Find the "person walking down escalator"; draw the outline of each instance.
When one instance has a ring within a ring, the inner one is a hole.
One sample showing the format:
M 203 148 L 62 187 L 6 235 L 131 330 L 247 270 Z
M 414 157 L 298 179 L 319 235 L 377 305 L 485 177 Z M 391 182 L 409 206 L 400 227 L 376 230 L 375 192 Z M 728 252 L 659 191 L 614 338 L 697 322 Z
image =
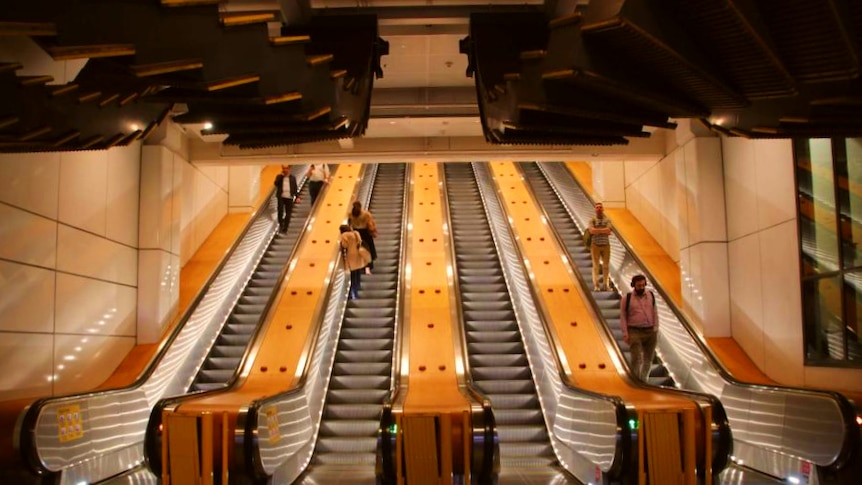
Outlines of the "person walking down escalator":
M 610 253 L 610 244 L 609 237 L 612 233 L 611 229 L 612 225 L 610 219 L 604 214 L 602 202 L 597 202 L 594 207 L 595 211 L 595 217 L 590 220 L 588 230 L 591 235 L 590 249 L 592 262 L 592 279 L 594 292 L 603 291 L 609 291 L 610 273 L 609 269 Z M 600 261 L 601 263 L 601 280 L 599 279 Z
M 359 232 L 351 229 L 349 225 L 344 224 L 339 227 L 340 233 L 340 244 L 346 268 L 350 271 L 350 284 L 349 299 L 354 299 L 358 298 L 363 270 L 370 261 L 370 254 L 362 245 L 362 240 Z
M 374 262 L 377 258 L 377 254 L 374 240 L 377 236 L 377 228 L 372 214 L 367 210 L 362 209 L 361 201 L 354 201 L 348 220 L 349 226 L 360 233 L 363 243 L 370 253 L 371 257 L 371 261 L 366 269 L 366 274 L 370 274 L 373 267 Z
M 294 202 L 299 202 L 297 182 L 295 176 L 291 174 L 291 170 L 289 165 L 282 165 L 282 172 L 275 177 L 274 184 L 276 189 L 277 205 L 277 214 L 280 233 L 286 233 L 290 223 L 291 219 Z
M 620 306 L 620 324 L 623 335 L 624 342 L 630 346 L 631 364 L 632 371 L 639 379 L 646 381 L 648 377 L 655 354 L 658 334 L 658 317 L 654 293 L 646 289 L 647 278 L 641 274 L 633 276 L 630 286 L 634 289 L 621 299 Z
M 325 184 L 329 183 L 330 176 L 330 172 L 327 164 L 323 163 L 311 164 L 308 173 L 308 177 L 310 200 L 312 206 L 313 206 Z

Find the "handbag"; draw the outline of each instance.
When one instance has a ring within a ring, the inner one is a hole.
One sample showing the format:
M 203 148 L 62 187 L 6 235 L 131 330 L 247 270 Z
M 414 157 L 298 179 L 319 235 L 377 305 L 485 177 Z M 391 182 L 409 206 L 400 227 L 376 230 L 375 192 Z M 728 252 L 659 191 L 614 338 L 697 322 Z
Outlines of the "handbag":
M 592 234 L 588 231 L 590 230 L 585 230 L 582 237 L 583 237 L 583 242 L 585 246 L 585 247 L 590 248 L 591 246 L 591 242 Z

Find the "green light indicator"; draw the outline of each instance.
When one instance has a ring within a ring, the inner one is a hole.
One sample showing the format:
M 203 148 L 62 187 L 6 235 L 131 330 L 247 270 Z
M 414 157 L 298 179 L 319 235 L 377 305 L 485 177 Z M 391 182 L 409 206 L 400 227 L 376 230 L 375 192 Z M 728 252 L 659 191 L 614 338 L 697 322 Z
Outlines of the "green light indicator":
M 628 424 L 629 424 L 630 429 L 634 430 L 638 429 L 639 425 L 638 420 L 636 419 L 630 419 Z
M 389 428 L 389 432 L 392 434 L 397 434 L 397 424 L 392 424 Z

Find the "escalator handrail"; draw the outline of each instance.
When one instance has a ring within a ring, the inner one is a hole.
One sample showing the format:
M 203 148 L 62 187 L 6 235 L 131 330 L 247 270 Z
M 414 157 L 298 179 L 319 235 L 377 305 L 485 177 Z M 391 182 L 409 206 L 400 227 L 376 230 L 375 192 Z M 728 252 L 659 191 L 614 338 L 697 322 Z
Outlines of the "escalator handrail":
M 202 301 L 210 288 L 247 235 L 249 230 L 259 219 L 270 215 L 276 187 L 273 187 L 259 206 L 251 215 L 248 222 L 226 252 L 183 313 L 177 320 L 169 335 L 165 337 L 143 371 L 132 383 L 117 388 L 77 393 L 64 396 L 41 398 L 30 404 L 23 412 L 15 432 L 19 440 L 19 449 L 25 464 L 36 474 L 45 475 L 55 473 L 43 465 L 38 453 L 35 435 L 38 420 L 44 408 L 52 403 L 77 402 L 120 392 L 138 389 L 149 380 L 156 368 Z
M 484 443 L 480 455 L 476 455 L 472 449 L 473 464 L 479 464 L 479 478 L 484 483 L 489 483 L 496 473 L 494 469 L 499 451 L 498 440 L 494 438 L 497 433 L 491 400 L 474 383 L 471 372 L 465 325 L 461 303 L 461 293 L 459 279 L 459 272 L 455 250 L 455 244 L 449 200 L 447 179 L 444 164 L 438 164 L 439 176 L 442 189 L 442 209 L 446 223 L 446 250 L 449 263 L 452 269 L 448 276 L 449 284 L 452 290 L 449 298 L 455 302 L 451 307 L 451 318 L 456 327 L 455 358 L 461 360 L 461 366 L 456 365 L 456 378 L 460 391 L 471 402 L 471 417 L 475 420 L 480 420 L 477 426 L 471 426 L 471 432 L 482 434 L 481 438 L 473 437 L 471 443 Z
M 162 470 L 160 437 L 162 424 L 162 411 L 178 408 L 183 402 L 223 393 L 228 392 L 240 382 L 242 372 L 248 360 L 256 354 L 256 349 L 259 344 L 258 337 L 266 326 L 267 317 L 279 293 L 277 286 L 270 294 L 261 312 L 261 316 L 254 330 L 249 337 L 248 344 L 234 372 L 223 387 L 209 390 L 195 391 L 160 399 L 153 407 L 147 424 L 144 442 L 145 456 L 149 467 L 156 475 L 160 475 Z M 307 217 L 303 223 L 302 229 L 298 232 L 299 236 L 286 260 L 288 262 L 293 260 L 299 245 L 301 235 L 305 233 L 311 218 Z M 307 171 L 302 173 L 297 183 L 297 193 L 301 193 L 308 181 Z M 279 274 L 277 281 L 282 282 L 292 270 L 291 264 L 285 264 Z M 276 236 L 276 224 L 273 225 L 267 248 Z M 193 375 L 197 376 L 208 359 L 203 359 Z M 325 195 L 328 185 L 322 189 L 321 197 Z M 261 264 L 259 259 L 256 268 Z
M 712 419 L 711 428 L 716 434 L 715 440 L 717 445 L 713 447 L 712 467 L 713 471 L 721 471 L 727 466 L 732 449 L 731 431 L 726 412 L 722 403 L 717 397 L 711 394 L 679 388 L 671 388 L 663 386 L 652 386 L 637 379 L 633 376 L 620 347 L 615 344 L 610 346 L 609 350 L 615 353 L 630 386 L 645 389 L 652 389 L 660 387 L 666 392 L 682 396 L 698 403 L 703 418 L 703 409 L 705 404 L 712 408 Z M 572 256 L 566 248 L 565 242 L 547 211 L 546 207 L 537 203 L 545 220 L 549 221 L 548 226 L 559 247 L 564 249 L 564 254 L 569 266 L 573 268 L 577 266 Z M 603 323 L 597 327 L 603 332 L 607 341 L 616 343 L 616 339 L 610 329 L 610 325 L 605 319 L 595 298 L 590 297 L 585 299 L 591 307 L 594 320 Z M 583 294 L 590 295 L 590 286 L 579 272 L 575 270 L 574 275 L 580 286 Z M 567 214 L 572 218 L 571 213 L 556 191 L 554 193 L 560 201 Z M 526 180 L 527 175 L 523 171 L 522 165 L 517 168 Z M 531 194 L 535 202 L 535 194 Z M 553 185 L 549 184 L 553 190 Z
M 409 379 L 409 374 L 401 374 L 409 371 L 409 366 L 402 361 L 410 355 L 404 353 L 405 349 L 409 350 L 409 346 L 404 343 L 410 329 L 402 324 L 408 318 L 406 300 L 410 290 L 410 284 L 404 276 L 405 263 L 408 252 L 408 247 L 412 232 L 409 222 L 412 218 L 411 206 L 412 208 L 413 164 L 405 164 L 404 192 L 402 202 L 401 239 L 397 280 L 395 332 L 393 338 L 392 367 L 390 377 L 390 388 L 383 401 L 380 422 L 378 429 L 377 469 L 378 477 L 385 483 L 397 483 L 396 449 L 395 444 L 399 431 L 395 428 L 396 422 L 395 414 L 400 413 L 406 393 L 401 391 L 406 389 Z
M 667 307 L 673 314 L 687 332 L 695 344 L 724 381 L 734 386 L 765 391 L 784 392 L 795 394 L 828 397 L 834 400 L 844 420 L 845 438 L 842 448 L 832 466 L 840 468 L 854 457 L 860 444 L 855 408 L 846 397 L 836 391 L 808 389 L 774 384 L 768 384 L 750 383 L 739 380 L 728 371 L 705 342 L 704 337 L 693 329 L 691 324 L 662 287 L 653 276 L 643 261 L 626 241 L 621 237 L 615 227 L 613 230 L 616 240 L 636 263 L 640 270 L 653 284 L 653 288 L 659 293 Z M 594 204 L 593 199 L 574 176 L 565 168 L 565 172 L 587 200 Z M 548 181 L 552 179 L 541 164 L 537 164 Z M 565 202 L 564 205 L 573 221 L 578 221 Z M 564 199 L 552 183 L 552 188 L 564 202 Z
M 564 361 L 563 352 L 554 328 L 549 324 L 543 305 L 537 305 L 537 316 L 544 334 L 553 350 L 550 354 L 555 364 L 560 384 L 566 391 L 593 401 L 604 402 L 612 406 L 616 422 L 617 438 L 613 461 L 607 472 L 610 477 L 617 478 L 626 473 L 626 463 L 632 456 L 632 445 L 635 441 L 629 426 L 629 411 L 624 400 L 619 396 L 604 394 L 576 387 L 569 381 L 568 365 Z M 497 225 L 513 242 L 513 251 L 521 251 L 519 243 L 510 224 L 497 221 L 490 215 L 487 198 L 494 196 L 502 214 L 506 214 L 501 198 L 499 185 L 488 180 L 490 194 L 485 192 L 478 173 L 476 177 L 478 186 L 483 193 L 482 204 L 492 226 Z M 529 297 L 534 303 L 542 301 L 534 285 L 528 283 Z M 519 255 L 516 259 L 521 262 L 518 271 L 525 275 L 530 274 L 524 263 L 524 258 Z M 492 237 L 497 254 L 504 254 L 504 250 L 500 247 L 496 234 L 492 231 Z M 504 270 L 504 278 L 507 289 L 512 295 L 512 283 Z M 487 164 L 480 167 L 473 163 L 474 174 L 482 169 L 487 170 Z M 516 318 L 520 329 L 524 327 L 516 311 Z M 549 432 L 549 436 L 555 436 L 554 432 Z M 487 174 L 487 178 L 493 178 L 491 174 Z M 534 364 L 530 361 L 531 371 Z

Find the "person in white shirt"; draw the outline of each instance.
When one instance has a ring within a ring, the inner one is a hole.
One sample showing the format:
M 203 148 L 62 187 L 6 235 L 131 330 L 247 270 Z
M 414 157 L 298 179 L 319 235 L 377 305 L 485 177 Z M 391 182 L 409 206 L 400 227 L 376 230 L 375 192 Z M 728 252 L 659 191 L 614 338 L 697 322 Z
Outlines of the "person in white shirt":
M 329 182 L 330 172 L 327 165 L 322 163 L 320 164 L 311 164 L 309 168 L 308 175 L 310 197 L 311 205 L 313 206 L 319 194 L 323 187 L 323 185 Z

